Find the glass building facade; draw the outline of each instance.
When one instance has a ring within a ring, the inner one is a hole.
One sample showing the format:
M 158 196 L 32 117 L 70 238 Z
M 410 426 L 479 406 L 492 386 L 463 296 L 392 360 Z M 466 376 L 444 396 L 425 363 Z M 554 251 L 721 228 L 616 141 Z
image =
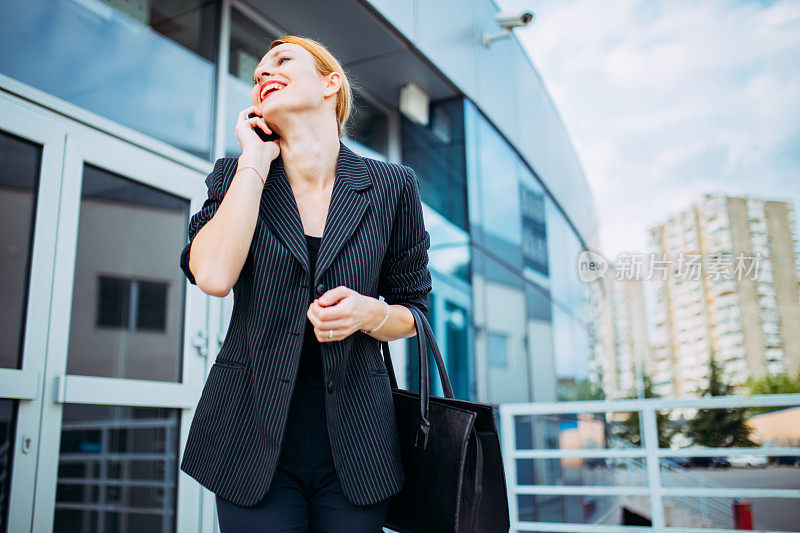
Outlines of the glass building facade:
M 190 286 L 177 265 L 189 219 L 207 196 L 204 181 L 216 158 L 241 154 L 233 129 L 239 112 L 250 105 L 251 73 L 273 39 L 288 32 L 320 39 L 342 61 L 355 89 L 354 110 L 342 140 L 360 155 L 412 166 L 420 180 L 433 284 L 428 313 L 457 398 L 490 403 L 566 400 L 579 397 L 589 363 L 590 329 L 586 319 L 584 286 L 577 277 L 577 255 L 597 239 L 593 202 L 569 138 L 537 72 L 515 38 L 497 42 L 485 50 L 474 37 L 492 25 L 496 7 L 491 0 L 472 0 L 472 10 L 458 9 L 457 2 L 338 1 L 302 3 L 223 0 L 33 0 L 0 3 L 0 49 L 0 86 L 0 235 L 5 243 L 0 268 L 3 311 L 0 315 L 0 498 L 0 531 L 45 530 L 111 530 L 214 531 L 213 496 L 177 468 L 200 389 L 226 334 L 234 297 L 213 298 Z M 391 342 L 400 387 L 416 390 L 419 370 L 415 337 Z M 399 90 L 411 82 L 429 97 L 428 120 L 420 123 L 400 109 Z M 546 421 L 527 432 L 535 442 L 551 442 L 559 429 Z M 436 22 L 447 15 L 456 31 L 445 38 Z M 431 360 L 432 394 L 443 395 Z M 542 471 L 552 483 L 561 473 L 551 465 Z

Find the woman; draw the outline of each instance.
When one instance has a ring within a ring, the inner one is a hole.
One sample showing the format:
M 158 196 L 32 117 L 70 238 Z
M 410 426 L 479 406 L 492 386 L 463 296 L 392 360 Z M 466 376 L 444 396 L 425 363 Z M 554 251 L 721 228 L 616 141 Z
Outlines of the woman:
M 403 487 L 404 477 L 390 386 L 379 348 L 380 342 L 416 335 L 410 304 L 426 312 L 431 280 L 428 264 L 429 233 L 424 229 L 417 177 L 409 167 L 363 158 L 349 150 L 339 139 L 350 111 L 351 89 L 340 63 L 319 43 L 307 38 L 288 36 L 274 41 L 254 72 L 253 106 L 240 111 L 235 131 L 242 150 L 241 157 L 219 159 L 207 180 L 209 198 L 189 223 L 189 240 L 180 261 L 189 281 L 211 295 L 224 296 L 234 289 L 234 308 L 227 336 L 206 381 L 191 427 L 180 468 L 215 493 L 221 532 L 256 531 L 380 531 L 392 496 Z M 263 142 L 254 127 L 278 139 Z

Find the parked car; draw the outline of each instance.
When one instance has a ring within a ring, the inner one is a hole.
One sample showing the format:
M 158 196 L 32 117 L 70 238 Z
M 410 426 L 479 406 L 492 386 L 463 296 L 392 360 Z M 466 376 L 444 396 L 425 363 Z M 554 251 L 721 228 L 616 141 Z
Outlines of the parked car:
M 677 464 L 679 466 L 685 468 L 690 468 L 692 465 L 692 458 L 690 457 L 680 456 L 681 457 L 677 457 L 671 458 L 673 462 Z
M 732 467 L 760 467 L 762 468 L 768 466 L 769 460 L 767 456 L 763 455 L 747 454 L 743 455 L 736 455 L 727 457 Z
M 800 467 L 800 456 L 771 456 L 771 462 L 776 465 L 784 465 L 795 466 Z
M 607 468 L 606 458 L 585 458 L 584 461 L 584 466 L 589 469 L 602 468 Z
M 713 460 L 712 466 L 718 468 L 729 468 L 732 466 L 729 460 L 725 457 L 714 457 Z
M 719 468 L 727 468 L 731 466 L 731 464 L 726 457 L 717 457 L 695 456 L 689 459 L 689 466 L 694 467 Z

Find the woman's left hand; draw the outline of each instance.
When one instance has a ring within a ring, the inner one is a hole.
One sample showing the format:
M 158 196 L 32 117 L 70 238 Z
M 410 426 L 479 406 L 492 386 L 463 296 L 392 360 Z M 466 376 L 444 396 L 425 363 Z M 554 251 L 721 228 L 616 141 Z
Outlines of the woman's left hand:
M 315 336 L 319 342 L 328 342 L 341 340 L 358 330 L 362 329 L 372 318 L 374 309 L 370 300 L 379 301 L 363 295 L 345 286 L 339 286 L 327 291 L 311 303 L 306 314 L 314 327 Z

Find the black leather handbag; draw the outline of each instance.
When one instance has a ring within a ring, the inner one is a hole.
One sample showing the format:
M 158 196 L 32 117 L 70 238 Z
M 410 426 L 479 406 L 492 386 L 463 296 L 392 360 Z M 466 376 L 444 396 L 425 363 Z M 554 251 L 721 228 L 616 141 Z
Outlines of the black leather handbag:
M 392 496 L 390 507 L 384 526 L 400 533 L 507 533 L 510 527 L 506 485 L 493 406 L 454 398 L 446 368 L 428 320 L 417 306 L 409 305 L 415 320 L 419 350 L 419 393 L 398 388 L 387 341 L 381 343 L 385 363 L 391 384 L 406 481 L 400 492 Z M 427 353 L 429 341 L 440 376 L 445 398 L 430 396 Z

